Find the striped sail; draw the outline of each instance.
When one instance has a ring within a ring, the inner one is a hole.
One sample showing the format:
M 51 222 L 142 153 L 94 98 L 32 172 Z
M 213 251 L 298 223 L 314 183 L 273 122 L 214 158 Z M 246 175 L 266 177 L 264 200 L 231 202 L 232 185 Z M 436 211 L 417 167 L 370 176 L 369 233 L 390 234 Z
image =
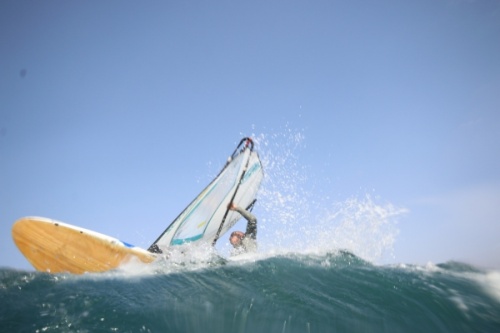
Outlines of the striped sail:
M 261 182 L 263 178 L 263 172 L 262 165 L 257 152 L 253 151 L 253 142 L 248 138 L 243 138 L 231 157 L 219 174 L 184 210 L 171 224 L 165 231 L 149 248 L 153 253 L 171 246 L 203 241 L 212 242 L 229 230 L 241 217 L 239 213 L 226 210 L 231 200 L 240 207 L 248 207 L 254 202 Z

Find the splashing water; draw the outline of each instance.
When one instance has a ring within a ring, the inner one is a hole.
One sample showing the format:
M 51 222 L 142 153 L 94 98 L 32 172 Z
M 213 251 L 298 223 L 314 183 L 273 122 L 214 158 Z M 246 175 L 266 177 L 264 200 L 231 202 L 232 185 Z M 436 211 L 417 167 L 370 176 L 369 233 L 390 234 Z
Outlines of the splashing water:
M 377 204 L 371 196 L 367 194 L 362 198 L 350 198 L 342 202 L 334 203 L 331 209 L 317 224 L 313 230 L 318 236 L 316 248 L 323 250 L 328 250 L 334 248 L 348 250 L 367 260 L 374 262 L 380 261 L 386 259 L 386 256 L 393 256 L 392 250 L 396 237 L 399 232 L 396 226 L 397 219 L 400 215 L 405 213 L 406 209 L 397 208 L 390 203 L 384 204 Z M 314 243 L 308 246 L 314 248 Z
M 367 261 L 379 261 L 390 252 L 398 232 L 395 222 L 407 211 L 370 195 L 355 196 L 333 202 L 311 189 L 310 173 L 297 157 L 304 144 L 304 135 L 288 131 L 284 134 L 255 136 L 266 172 L 255 213 L 259 216 L 259 245 L 262 258 L 241 262 L 222 259 L 208 243 L 206 247 L 175 247 L 168 254 L 169 259 L 148 265 L 132 262 L 118 270 L 99 274 L 73 275 L 51 275 L 39 272 L 28 272 L 0 269 L 0 297 L 8 306 L 0 307 L 0 323 L 4 331 L 13 332 L 207 332 L 387 332 L 500 332 L 500 275 L 498 271 L 484 271 L 465 264 L 452 262 L 438 265 L 373 265 Z
M 306 165 L 302 164 L 298 156 L 305 147 L 305 134 L 288 128 L 283 132 L 269 135 L 263 134 L 253 136 L 259 150 L 265 172 L 265 176 L 259 194 L 257 213 L 259 220 L 259 248 L 261 252 L 273 253 L 280 252 L 323 253 L 341 250 L 347 250 L 371 262 L 381 262 L 393 256 L 393 246 L 399 232 L 396 225 L 399 218 L 408 211 L 403 208 L 399 208 L 390 203 L 379 203 L 380 199 L 365 194 L 360 197 L 351 197 L 342 201 L 328 202 L 328 196 L 324 196 L 311 189 L 318 179 L 311 179 L 311 173 Z

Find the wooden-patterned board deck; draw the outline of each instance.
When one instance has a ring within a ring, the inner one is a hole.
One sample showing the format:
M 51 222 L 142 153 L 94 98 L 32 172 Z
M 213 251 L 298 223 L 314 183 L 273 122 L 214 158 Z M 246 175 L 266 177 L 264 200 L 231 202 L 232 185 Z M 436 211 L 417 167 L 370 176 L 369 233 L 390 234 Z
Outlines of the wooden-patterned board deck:
M 157 256 L 143 249 L 136 247 L 129 247 L 117 239 L 92 231 L 49 219 L 37 217 L 25 217 L 15 222 L 12 228 L 12 234 L 14 241 L 19 249 L 28 260 L 37 270 L 46 272 L 55 273 L 67 272 L 77 274 L 88 272 L 101 272 L 114 269 L 134 258 L 146 263 L 152 262 Z

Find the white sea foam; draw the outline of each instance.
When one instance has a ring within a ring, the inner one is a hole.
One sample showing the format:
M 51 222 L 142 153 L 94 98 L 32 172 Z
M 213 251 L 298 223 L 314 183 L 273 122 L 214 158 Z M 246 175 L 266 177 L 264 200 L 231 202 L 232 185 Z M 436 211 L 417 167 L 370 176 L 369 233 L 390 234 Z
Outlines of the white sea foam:
M 321 196 L 309 186 L 322 181 L 313 177 L 306 163 L 299 160 L 300 151 L 305 148 L 305 137 L 303 132 L 287 128 L 283 131 L 271 134 L 252 135 L 264 166 L 265 176 L 258 197 L 258 202 L 255 212 L 259 221 L 258 235 L 259 257 L 251 256 L 250 260 L 259 260 L 267 257 L 291 253 L 314 254 L 320 255 L 341 250 L 347 250 L 364 259 L 376 263 L 381 263 L 392 255 L 392 248 L 398 233 L 397 220 L 406 210 L 367 194 L 350 197 L 340 201 L 334 201 L 325 196 Z M 152 265 L 131 262 L 121 267 L 120 272 L 131 274 L 150 274 L 159 271 L 166 273 L 182 270 L 205 268 L 217 254 L 228 258 L 231 248 L 226 235 L 219 240 L 216 254 L 211 246 L 193 246 L 185 249 L 181 247 L 173 247 L 165 254 L 168 259 L 160 259 Z M 236 227 L 244 231 L 246 221 L 242 219 Z
M 496 300 L 500 303 L 500 271 L 489 271 L 483 274 L 478 274 L 474 277 L 480 284 L 487 293 Z

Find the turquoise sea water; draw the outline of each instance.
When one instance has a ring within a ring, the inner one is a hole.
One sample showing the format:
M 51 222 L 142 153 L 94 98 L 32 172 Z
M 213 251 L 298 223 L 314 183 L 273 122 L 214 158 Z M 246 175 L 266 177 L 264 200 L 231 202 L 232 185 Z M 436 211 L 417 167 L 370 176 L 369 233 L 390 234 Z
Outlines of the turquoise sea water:
M 230 261 L 218 257 L 207 261 L 187 264 L 157 263 L 146 269 L 129 269 L 113 272 L 78 276 L 65 274 L 53 275 L 38 272 L 14 270 L 5 268 L 0 270 L 0 331 L 5 332 L 500 332 L 500 272 L 483 270 L 457 262 L 426 266 L 404 265 L 377 266 L 365 261 L 347 251 L 322 254 L 286 254 Z

